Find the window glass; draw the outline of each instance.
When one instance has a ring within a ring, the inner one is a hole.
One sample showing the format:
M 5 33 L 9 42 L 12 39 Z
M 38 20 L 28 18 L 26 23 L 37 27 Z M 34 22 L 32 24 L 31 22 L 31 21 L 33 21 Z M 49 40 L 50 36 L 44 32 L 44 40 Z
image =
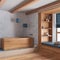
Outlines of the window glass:
M 57 32 L 60 32 L 60 28 L 57 28 Z
M 60 33 L 58 33 L 57 36 L 57 41 L 59 41 L 60 43 Z

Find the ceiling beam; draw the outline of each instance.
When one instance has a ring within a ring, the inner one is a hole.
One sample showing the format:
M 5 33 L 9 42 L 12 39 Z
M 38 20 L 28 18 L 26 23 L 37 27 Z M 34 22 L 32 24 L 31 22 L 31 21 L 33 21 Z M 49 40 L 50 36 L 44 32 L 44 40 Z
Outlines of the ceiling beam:
M 4 4 L 6 0 L 0 0 L 0 7 Z
M 57 8 L 59 8 L 60 6 L 60 0 L 58 0 L 54 2 L 46 5 L 33 10 L 29 11 L 26 12 L 27 15 L 30 14 L 38 12 L 41 12 L 54 9 Z
M 11 8 L 10 12 L 15 13 L 16 12 L 21 8 L 34 1 L 35 0 L 24 0 L 24 1 L 12 9 Z

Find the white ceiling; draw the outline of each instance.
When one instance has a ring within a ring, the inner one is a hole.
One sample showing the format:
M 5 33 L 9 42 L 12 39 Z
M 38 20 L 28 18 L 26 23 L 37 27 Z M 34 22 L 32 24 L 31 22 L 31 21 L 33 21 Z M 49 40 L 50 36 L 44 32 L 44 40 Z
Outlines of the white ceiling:
M 34 9 L 45 5 L 51 3 L 55 1 L 58 1 L 56 0 L 38 0 L 38 1 L 32 4 L 26 6 L 20 9 L 19 11 L 25 11 Z M 0 8 L 0 10 L 9 10 L 13 8 L 25 0 L 6 0 L 6 1 Z
M 6 0 L 4 4 L 0 7 L 1 10 L 9 10 L 13 8 L 25 0 Z

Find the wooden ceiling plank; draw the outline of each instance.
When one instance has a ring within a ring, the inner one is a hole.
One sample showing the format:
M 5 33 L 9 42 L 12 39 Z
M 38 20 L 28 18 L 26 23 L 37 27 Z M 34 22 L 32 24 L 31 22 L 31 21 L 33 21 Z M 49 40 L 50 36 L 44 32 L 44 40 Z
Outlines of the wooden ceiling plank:
M 16 12 L 21 8 L 30 3 L 34 1 L 35 0 L 26 0 L 24 1 L 17 6 L 10 10 L 10 12 L 15 13 Z
M 55 9 L 56 8 L 60 8 L 60 0 L 59 0 L 57 1 L 56 1 L 52 3 L 46 5 L 33 10 L 29 11 L 26 12 L 27 15 L 38 12 L 43 12 L 49 10 Z
M 49 14 L 60 13 L 60 7 L 58 8 L 46 11 L 45 11 L 42 13 Z
M 5 0 L 0 0 L 0 7 L 7 1 Z

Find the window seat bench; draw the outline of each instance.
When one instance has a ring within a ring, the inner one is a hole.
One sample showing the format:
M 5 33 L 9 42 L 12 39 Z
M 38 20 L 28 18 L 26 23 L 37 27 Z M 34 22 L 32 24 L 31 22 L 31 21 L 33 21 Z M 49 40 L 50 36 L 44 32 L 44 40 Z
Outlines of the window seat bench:
M 60 54 L 60 45 L 55 45 L 54 43 L 50 42 L 43 42 L 40 47 L 40 50 L 43 50 L 47 52 L 55 54 L 56 53 Z
M 52 42 L 44 42 L 41 44 L 53 47 L 60 48 L 60 45 L 56 45 Z

